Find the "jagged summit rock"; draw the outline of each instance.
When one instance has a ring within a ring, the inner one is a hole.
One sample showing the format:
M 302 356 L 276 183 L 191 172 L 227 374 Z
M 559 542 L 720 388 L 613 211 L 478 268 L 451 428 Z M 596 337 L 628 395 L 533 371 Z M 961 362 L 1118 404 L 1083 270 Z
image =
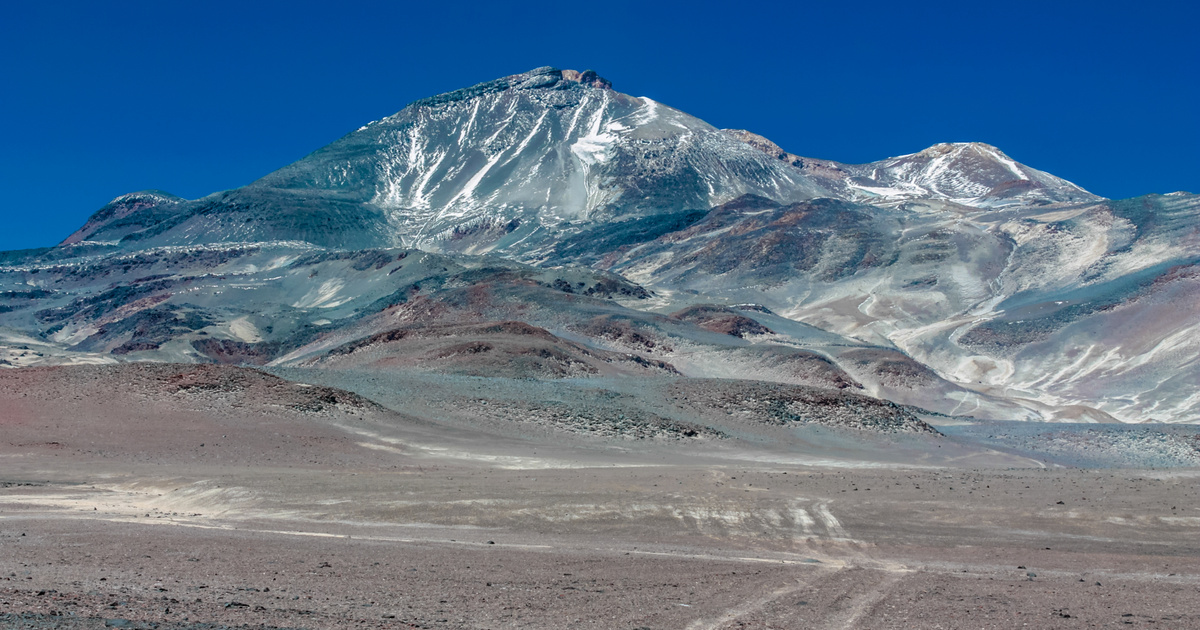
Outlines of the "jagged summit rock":
M 528 71 L 477 84 L 472 86 L 417 100 L 404 109 L 426 107 L 461 101 L 511 90 L 551 90 L 568 89 L 574 86 L 590 87 L 600 89 L 612 89 L 612 83 L 606 79 L 599 77 L 593 69 L 581 72 L 574 70 L 562 70 L 549 66 L 545 66 Z
M 578 72 L 574 70 L 562 70 L 561 73 L 564 79 L 580 83 L 580 84 L 602 89 L 612 89 L 612 82 L 602 77 L 598 76 L 595 71 L 590 69 L 582 72 Z

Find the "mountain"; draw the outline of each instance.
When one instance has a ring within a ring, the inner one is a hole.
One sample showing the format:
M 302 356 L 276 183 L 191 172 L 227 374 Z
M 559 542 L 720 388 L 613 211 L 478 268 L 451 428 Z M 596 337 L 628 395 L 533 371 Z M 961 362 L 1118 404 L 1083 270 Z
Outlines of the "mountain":
M 979 142 L 938 144 L 916 153 L 858 165 L 806 158 L 788 152 L 766 138 L 745 130 L 724 130 L 730 135 L 783 162 L 790 164 L 840 198 L 852 201 L 877 204 L 892 204 L 910 200 L 941 200 L 978 208 L 1098 201 L 1102 199 L 1063 179 L 1018 163 L 995 147 Z
M 1200 380 L 1199 313 L 1200 197 L 1172 195 L 1052 207 L 1022 206 L 980 213 L 946 201 L 926 200 L 895 206 L 867 206 L 829 198 L 784 205 L 760 198 L 744 198 L 716 207 L 683 229 L 610 251 L 612 227 L 598 228 L 563 250 L 658 291 L 668 287 L 675 296 L 699 295 L 720 303 L 756 302 L 785 317 L 865 343 L 894 348 L 965 389 L 928 402 L 925 392 L 889 393 L 889 398 L 953 413 L 991 407 L 977 396 L 985 393 L 1027 407 L 1036 418 L 1191 421 L 1200 413 L 1194 387 Z
M 0 254 L 0 365 L 133 361 L 215 362 L 315 369 L 540 378 L 686 378 L 751 379 L 864 393 L 931 412 L 979 419 L 1143 422 L 1200 420 L 1200 197 L 1185 193 L 1109 201 L 981 143 L 940 144 L 915 153 L 858 166 L 796 155 L 747 130 L 723 130 L 648 98 L 623 95 L 597 73 L 541 68 L 414 103 L 244 187 L 189 201 L 157 190 L 118 196 L 54 249 Z
M 370 123 L 326 147 L 243 188 L 178 205 L 177 199 L 143 193 L 97 213 L 87 234 L 93 240 L 117 240 L 138 246 L 233 241 L 301 240 L 320 245 L 352 248 L 402 246 L 441 249 L 468 235 L 472 252 L 494 250 L 525 254 L 571 230 L 573 225 L 711 206 L 751 192 L 780 200 L 812 198 L 827 192 L 808 177 L 687 114 L 651 100 L 620 94 L 594 73 L 542 68 L 415 102 L 394 115 Z

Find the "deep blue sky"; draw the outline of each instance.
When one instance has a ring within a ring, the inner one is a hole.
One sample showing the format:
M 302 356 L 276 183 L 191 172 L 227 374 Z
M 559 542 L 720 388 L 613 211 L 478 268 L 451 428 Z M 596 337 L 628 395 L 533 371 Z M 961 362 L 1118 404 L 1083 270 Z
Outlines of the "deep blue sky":
M 64 238 L 113 196 L 152 187 L 190 198 L 246 184 L 413 100 L 544 65 L 596 70 L 622 92 L 654 98 L 722 127 L 750 128 L 797 154 L 859 163 L 912 152 L 941 141 L 982 141 L 996 145 L 1016 159 L 1109 197 L 1200 189 L 1200 60 L 1194 35 L 1200 12 L 1187 2 L 1084 3 L 862 2 L 667 2 L 539 3 L 381 2 L 259 3 L 179 0 L 170 2 L 6 2 L 0 25 L 1 250 L 50 245 Z

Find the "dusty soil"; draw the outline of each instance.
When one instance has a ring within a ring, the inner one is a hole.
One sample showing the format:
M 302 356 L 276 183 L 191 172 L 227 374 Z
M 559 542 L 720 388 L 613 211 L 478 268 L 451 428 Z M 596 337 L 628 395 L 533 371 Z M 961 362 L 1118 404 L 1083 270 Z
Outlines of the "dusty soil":
M 176 380 L 176 367 L 158 366 L 139 376 L 82 370 L 6 375 L 0 401 L 0 628 L 619 628 L 1092 628 L 1140 626 L 1200 629 L 1200 469 L 1071 468 L 976 447 L 946 436 L 802 432 L 785 449 L 756 436 L 724 439 L 592 439 L 550 430 L 502 433 L 500 418 L 474 424 L 397 411 L 340 390 L 299 385 L 250 371 L 213 367 Z M 922 449 L 932 451 L 923 461 L 894 461 Z M 822 460 L 822 448 L 839 454 Z

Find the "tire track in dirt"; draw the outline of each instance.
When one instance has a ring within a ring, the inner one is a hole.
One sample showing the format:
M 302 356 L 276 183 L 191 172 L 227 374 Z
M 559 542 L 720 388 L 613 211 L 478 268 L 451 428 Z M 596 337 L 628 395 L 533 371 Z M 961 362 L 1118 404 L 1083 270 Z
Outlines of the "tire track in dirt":
M 874 609 L 906 575 L 907 571 L 884 570 L 871 572 L 879 575 L 879 579 L 874 583 L 868 586 L 865 592 L 855 595 L 850 595 L 853 587 L 843 594 L 842 599 L 844 603 L 836 612 L 825 619 L 819 627 L 826 628 L 830 630 L 851 630 L 857 627 L 858 623 L 870 614 Z M 855 586 L 866 584 L 860 577 L 855 582 Z
M 775 590 L 763 596 L 727 610 L 717 618 L 698 619 L 686 626 L 686 630 L 721 630 L 736 622 L 741 618 L 760 611 L 764 609 L 774 601 L 803 589 L 811 583 L 811 578 L 807 580 L 796 580 L 796 583 Z

